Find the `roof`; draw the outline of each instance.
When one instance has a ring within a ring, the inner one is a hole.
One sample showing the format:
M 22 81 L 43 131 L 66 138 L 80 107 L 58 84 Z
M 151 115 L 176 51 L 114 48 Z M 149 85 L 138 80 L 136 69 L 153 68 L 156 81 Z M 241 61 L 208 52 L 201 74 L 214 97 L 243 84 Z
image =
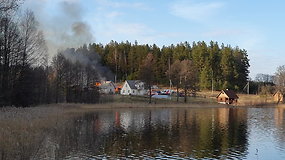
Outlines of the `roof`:
M 230 90 L 223 90 L 216 96 L 219 97 L 221 93 L 222 93 L 226 94 L 229 98 L 238 99 L 239 98 L 234 91 Z
M 276 94 L 280 94 L 283 95 L 281 91 L 277 90 L 279 91 L 277 91 L 272 95 L 275 96 Z
M 129 85 L 131 89 L 138 89 L 136 86 L 136 84 L 140 83 L 142 81 L 138 80 L 126 80 L 126 81 Z
M 111 87 L 116 88 L 114 84 L 111 82 L 109 83 L 104 83 L 99 86 L 100 88 L 104 88 Z

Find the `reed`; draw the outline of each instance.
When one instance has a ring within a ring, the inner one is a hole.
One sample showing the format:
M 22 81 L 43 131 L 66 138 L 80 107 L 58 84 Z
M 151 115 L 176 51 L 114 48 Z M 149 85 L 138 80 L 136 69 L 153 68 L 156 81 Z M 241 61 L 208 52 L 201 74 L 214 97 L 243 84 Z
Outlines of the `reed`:
M 0 113 L 0 159 L 4 160 L 9 159 L 35 159 L 35 157 L 43 146 L 44 143 L 51 133 L 64 125 L 65 121 L 69 119 L 70 115 L 64 113 L 68 110 L 66 110 L 66 106 L 64 107 L 61 105 L 50 105 L 46 106 L 42 106 L 30 108 L 21 108 L 11 107 L 1 108 Z

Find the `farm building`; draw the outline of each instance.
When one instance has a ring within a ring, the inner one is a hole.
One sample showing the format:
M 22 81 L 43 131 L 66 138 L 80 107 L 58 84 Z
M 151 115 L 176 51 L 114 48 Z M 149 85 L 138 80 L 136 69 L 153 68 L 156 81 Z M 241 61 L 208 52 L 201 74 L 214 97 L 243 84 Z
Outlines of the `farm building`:
M 280 91 L 278 91 L 273 94 L 273 98 L 274 102 L 281 103 L 279 102 L 283 103 L 284 101 L 284 94 Z
M 148 92 L 147 91 L 144 87 L 144 83 L 142 81 L 138 80 L 126 80 L 120 92 L 123 95 L 144 95 Z
M 223 90 L 216 96 L 218 103 L 227 104 L 232 104 L 237 103 L 238 98 L 239 98 L 234 91 L 230 90 L 226 89 L 228 90 Z
M 112 81 L 102 81 L 99 86 L 99 92 L 103 94 L 115 94 L 115 91 L 116 87 Z

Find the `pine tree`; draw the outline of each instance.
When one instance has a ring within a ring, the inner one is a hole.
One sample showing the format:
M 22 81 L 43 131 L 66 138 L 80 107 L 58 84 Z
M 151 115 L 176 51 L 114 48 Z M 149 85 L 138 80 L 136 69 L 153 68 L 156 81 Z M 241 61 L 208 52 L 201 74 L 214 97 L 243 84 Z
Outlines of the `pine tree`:
M 234 59 L 232 54 L 232 50 L 230 46 L 223 48 L 222 51 L 221 64 L 221 68 L 223 79 L 223 89 L 234 89 L 234 84 L 233 86 L 234 78 Z
M 200 89 L 211 89 L 211 88 L 212 82 L 211 84 L 213 72 L 210 66 L 210 61 L 208 60 L 206 60 L 205 64 L 201 72 L 200 77 Z

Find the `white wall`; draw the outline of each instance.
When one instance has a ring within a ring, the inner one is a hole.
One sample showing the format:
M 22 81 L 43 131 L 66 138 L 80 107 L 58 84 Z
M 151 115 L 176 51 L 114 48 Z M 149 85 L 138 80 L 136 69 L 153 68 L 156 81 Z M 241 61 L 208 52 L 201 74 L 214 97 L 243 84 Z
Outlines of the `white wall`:
M 131 91 L 131 90 L 128 84 L 126 83 L 128 82 L 125 82 L 120 92 L 120 94 L 125 95 L 129 95 Z
M 113 85 L 111 84 L 102 84 L 104 85 L 100 86 L 100 93 L 109 94 L 114 94 L 115 93 L 115 89 Z
M 131 89 L 127 83 L 125 82 L 120 92 L 120 94 L 125 95 L 144 95 L 148 92 L 145 90 L 140 90 L 142 89 L 139 90 L 135 89 Z

